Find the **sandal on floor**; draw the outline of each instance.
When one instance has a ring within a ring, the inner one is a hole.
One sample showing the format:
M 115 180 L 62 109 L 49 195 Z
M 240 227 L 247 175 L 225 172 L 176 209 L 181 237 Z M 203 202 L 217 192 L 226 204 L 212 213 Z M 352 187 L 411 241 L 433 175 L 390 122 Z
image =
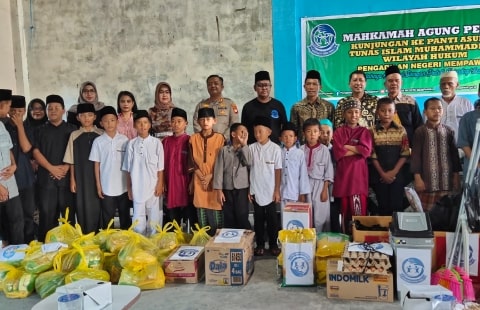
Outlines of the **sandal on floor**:
M 257 248 L 259 247 L 255 248 L 254 253 L 255 256 L 263 256 L 264 254 L 264 248 Z
M 281 252 L 282 251 L 278 248 L 273 248 L 270 250 L 272 255 L 274 256 L 278 256 Z

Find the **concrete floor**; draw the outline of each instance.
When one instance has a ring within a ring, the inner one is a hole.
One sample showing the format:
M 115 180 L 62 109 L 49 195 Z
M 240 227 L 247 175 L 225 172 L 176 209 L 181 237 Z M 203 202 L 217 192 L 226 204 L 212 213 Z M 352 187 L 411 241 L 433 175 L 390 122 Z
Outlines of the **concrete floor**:
M 401 309 L 399 302 L 389 303 L 330 300 L 326 298 L 326 291 L 324 287 L 280 287 L 276 270 L 276 260 L 264 258 L 255 262 L 255 271 L 246 286 L 232 287 L 207 286 L 203 283 L 197 284 L 168 284 L 162 289 L 142 292 L 140 299 L 131 309 L 173 309 L 177 310 L 190 309 L 207 309 L 211 310 L 222 309 L 261 309 L 265 310 L 272 309 L 278 310 L 283 309 L 326 309 L 345 310 L 349 309 L 362 310 L 374 310 Z M 24 299 L 8 299 L 0 292 L 0 309 L 30 309 L 42 299 L 36 294 Z

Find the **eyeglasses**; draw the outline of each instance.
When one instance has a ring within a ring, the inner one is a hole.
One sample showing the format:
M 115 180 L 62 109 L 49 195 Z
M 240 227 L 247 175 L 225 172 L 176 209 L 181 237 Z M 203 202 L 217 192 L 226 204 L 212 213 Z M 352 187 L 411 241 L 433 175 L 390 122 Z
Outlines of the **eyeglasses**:
M 170 94 L 170 91 L 168 90 L 164 90 L 162 91 L 163 90 L 159 91 L 159 94 Z
M 95 93 L 97 92 L 93 89 L 85 89 L 81 91 L 83 92 L 81 93 Z
M 265 83 L 260 83 L 255 85 L 259 88 L 268 88 L 272 86 L 271 84 Z
M 34 107 L 30 109 L 30 111 L 34 111 L 37 112 L 45 110 L 41 107 Z

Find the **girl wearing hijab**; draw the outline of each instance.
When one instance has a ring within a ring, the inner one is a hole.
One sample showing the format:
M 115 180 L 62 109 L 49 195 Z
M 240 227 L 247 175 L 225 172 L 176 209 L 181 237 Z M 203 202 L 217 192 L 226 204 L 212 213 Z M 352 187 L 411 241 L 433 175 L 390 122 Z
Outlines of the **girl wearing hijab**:
M 155 103 L 154 107 L 150 108 L 148 112 L 152 120 L 152 130 L 156 137 L 162 139 L 167 136 L 173 135 L 171 123 L 171 115 L 172 109 L 176 106 L 172 103 L 171 90 L 171 86 L 165 82 L 161 82 L 157 84 L 155 92 Z
M 103 102 L 98 101 L 97 87 L 94 83 L 90 81 L 85 81 L 87 82 L 82 83 L 79 90 L 79 96 L 77 100 L 78 104 L 74 105 L 68 110 L 67 117 L 67 122 L 73 124 L 78 127 L 80 127 L 80 123 L 77 118 L 77 106 L 80 104 L 89 103 L 93 104 L 96 112 L 97 117 L 94 124 L 101 129 L 100 123 L 100 119 L 98 113 L 101 109 L 105 106 Z
M 48 118 L 46 114 L 46 105 L 45 103 L 42 99 L 36 98 L 30 101 L 28 105 L 28 108 L 26 120 L 24 122 L 24 126 L 27 127 L 33 128 L 34 131 L 38 126 L 45 124 L 47 122 Z

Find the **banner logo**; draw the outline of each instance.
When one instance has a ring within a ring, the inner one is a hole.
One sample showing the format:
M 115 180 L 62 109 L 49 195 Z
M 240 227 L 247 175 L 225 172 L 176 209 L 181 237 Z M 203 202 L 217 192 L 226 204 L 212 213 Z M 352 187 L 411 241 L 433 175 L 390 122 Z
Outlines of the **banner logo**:
M 319 24 L 313 28 L 310 35 L 310 39 L 311 43 L 308 47 L 309 51 L 313 54 L 319 57 L 325 57 L 329 56 L 333 54 L 338 50 L 339 46 L 336 42 L 336 33 L 334 29 L 330 25 L 326 24 Z

